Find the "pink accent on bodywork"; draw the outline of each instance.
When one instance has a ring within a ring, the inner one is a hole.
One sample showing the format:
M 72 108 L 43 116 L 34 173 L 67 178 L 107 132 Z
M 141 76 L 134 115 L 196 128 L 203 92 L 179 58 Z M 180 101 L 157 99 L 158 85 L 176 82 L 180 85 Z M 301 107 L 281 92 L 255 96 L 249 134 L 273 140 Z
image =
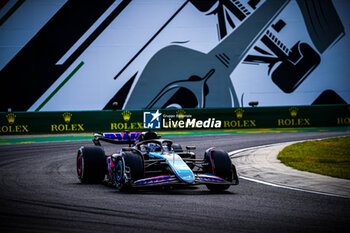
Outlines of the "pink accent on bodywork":
M 112 173 L 112 167 L 114 167 L 114 164 L 112 160 L 112 156 L 108 156 L 107 159 L 107 169 L 109 173 Z
M 108 156 L 110 162 L 109 165 L 110 167 L 114 167 L 114 162 L 113 164 L 112 156 Z
M 199 175 L 198 176 L 198 177 L 207 178 L 213 179 L 217 179 L 223 181 L 224 181 L 224 179 L 213 175 L 209 175 L 201 174 Z
M 111 168 L 116 166 L 114 164 L 111 156 L 109 156 L 110 158 L 110 166 Z
M 145 180 L 158 179 L 170 177 L 172 176 L 166 175 L 162 175 L 160 176 L 153 177 L 142 179 Z
M 210 149 L 209 154 L 212 168 L 212 174 L 214 174 L 215 176 L 214 167 L 212 156 L 212 151 L 214 148 L 215 147 L 211 148 Z
M 82 161 L 81 156 L 78 156 L 77 163 L 78 167 L 77 165 L 78 169 L 78 173 L 80 176 L 82 172 L 81 168 L 82 170 Z

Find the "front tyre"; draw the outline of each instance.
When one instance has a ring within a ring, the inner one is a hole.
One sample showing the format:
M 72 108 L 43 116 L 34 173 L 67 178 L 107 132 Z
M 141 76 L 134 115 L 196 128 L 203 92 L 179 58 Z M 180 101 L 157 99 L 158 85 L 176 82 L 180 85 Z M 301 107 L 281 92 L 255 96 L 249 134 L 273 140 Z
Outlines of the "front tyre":
M 206 166 L 204 166 L 204 171 L 207 172 L 224 179 L 227 181 L 232 182 L 234 173 L 233 168 L 234 168 L 231 160 L 229 156 L 225 151 L 214 149 L 208 149 L 205 154 L 204 158 Z M 227 190 L 230 186 L 230 184 L 206 184 L 207 188 L 212 191 L 222 191 Z
M 132 187 L 132 183 L 137 180 L 140 179 L 144 178 L 144 161 L 142 155 L 138 152 L 133 151 L 131 152 L 125 152 L 124 151 L 123 156 L 118 156 L 116 159 L 115 164 L 115 175 L 116 187 L 121 191 L 130 191 Z
M 103 150 L 101 148 L 97 147 L 81 147 L 78 152 L 77 155 L 77 167 L 77 173 L 78 177 L 82 184 L 83 183 L 100 183 L 104 179 L 106 172 L 106 163 L 105 154 Z
M 115 164 L 115 184 L 117 188 L 121 191 L 126 191 L 128 188 L 128 184 L 126 183 L 125 164 L 123 157 L 119 156 L 120 157 L 117 157 Z

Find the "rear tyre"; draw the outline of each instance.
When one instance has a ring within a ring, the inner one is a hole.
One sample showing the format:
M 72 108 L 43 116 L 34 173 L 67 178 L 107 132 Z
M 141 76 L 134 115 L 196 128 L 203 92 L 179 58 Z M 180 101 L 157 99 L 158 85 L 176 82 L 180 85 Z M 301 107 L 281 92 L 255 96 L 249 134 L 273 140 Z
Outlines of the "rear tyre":
M 204 167 L 204 171 L 207 172 L 224 179 L 227 181 L 232 182 L 233 178 L 233 165 L 231 160 L 227 152 L 221 150 L 211 149 L 212 150 L 208 150 L 205 154 L 205 163 L 208 165 Z M 206 184 L 207 188 L 212 191 L 222 191 L 227 190 L 230 186 L 230 184 Z
M 97 147 L 81 147 L 78 152 L 77 155 L 77 173 L 78 177 L 82 184 L 83 183 L 100 183 L 104 179 L 106 172 L 106 163 L 105 154 L 103 150 L 101 148 Z
M 144 177 L 144 162 L 142 156 L 142 155 L 137 152 L 131 151 L 133 152 L 125 152 L 124 151 L 123 156 L 119 156 L 116 160 L 115 173 L 116 187 L 121 191 L 130 191 L 131 189 L 132 182 L 133 182 Z

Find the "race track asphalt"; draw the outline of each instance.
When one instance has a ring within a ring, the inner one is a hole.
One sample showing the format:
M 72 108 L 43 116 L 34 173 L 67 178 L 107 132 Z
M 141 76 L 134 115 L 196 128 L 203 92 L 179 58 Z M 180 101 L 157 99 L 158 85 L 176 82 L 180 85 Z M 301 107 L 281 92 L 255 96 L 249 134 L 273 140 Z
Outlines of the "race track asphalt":
M 350 199 L 314 194 L 268 186 L 241 179 L 239 186 L 232 186 L 228 191 L 221 193 L 210 193 L 205 186 L 168 190 L 155 189 L 143 190 L 133 193 L 122 193 L 113 188 L 98 184 L 80 184 L 76 176 L 75 163 L 76 152 L 80 146 L 92 146 L 92 141 L 74 141 L 72 142 L 58 142 L 4 145 L 0 145 L 0 232 L 7 232 L 198 232 L 342 232 L 350 227 Z M 349 131 L 328 132 L 268 133 L 169 137 L 182 145 L 196 145 L 198 158 L 202 157 L 205 150 L 212 146 L 229 151 L 255 146 L 281 142 L 346 135 L 350 135 Z M 107 154 L 117 150 L 116 146 L 104 144 Z

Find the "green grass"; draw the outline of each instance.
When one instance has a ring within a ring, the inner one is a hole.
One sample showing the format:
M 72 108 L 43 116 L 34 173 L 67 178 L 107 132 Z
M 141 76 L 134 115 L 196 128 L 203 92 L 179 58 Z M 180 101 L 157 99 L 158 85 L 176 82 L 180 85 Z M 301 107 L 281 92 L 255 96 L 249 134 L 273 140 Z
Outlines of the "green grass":
M 297 143 L 286 147 L 279 153 L 278 158 L 283 164 L 299 170 L 306 171 L 339 178 L 350 179 L 350 137 L 338 137 L 340 138 L 335 138 Z

